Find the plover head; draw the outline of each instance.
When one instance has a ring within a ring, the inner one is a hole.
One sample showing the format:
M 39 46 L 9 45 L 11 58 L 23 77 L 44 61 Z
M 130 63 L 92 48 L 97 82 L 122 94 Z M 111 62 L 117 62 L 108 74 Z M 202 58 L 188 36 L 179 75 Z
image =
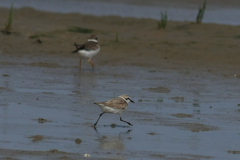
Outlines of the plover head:
M 98 42 L 98 39 L 96 35 L 91 35 L 89 39 L 87 40 L 89 41 Z
M 125 95 L 120 95 L 122 96 L 118 96 L 120 97 L 126 101 L 127 103 L 131 102 L 134 103 L 133 99 L 132 101 L 130 97 L 131 96 Z

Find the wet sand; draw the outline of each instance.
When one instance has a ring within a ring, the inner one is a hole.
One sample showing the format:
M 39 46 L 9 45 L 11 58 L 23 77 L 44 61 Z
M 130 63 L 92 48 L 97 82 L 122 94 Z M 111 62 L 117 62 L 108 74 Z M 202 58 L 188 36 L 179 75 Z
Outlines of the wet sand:
M 209 24 L 203 24 L 197 25 L 192 22 L 169 22 L 166 30 L 157 30 L 157 20 L 145 19 L 123 18 L 113 16 L 103 17 L 98 17 L 75 14 L 62 14 L 42 12 L 27 8 L 14 10 L 14 16 L 12 34 L 6 35 L 1 33 L 0 40 L 0 108 L 1 112 L 0 121 L 0 159 L 82 159 L 85 153 L 90 154 L 91 159 L 238 159 L 240 148 L 238 143 L 240 138 L 239 121 L 239 77 L 240 27 L 236 26 Z M 130 104 L 128 109 L 121 117 L 135 125 L 130 127 L 119 121 L 119 116 L 108 114 L 102 116 L 96 131 L 92 127 L 102 110 L 92 102 L 107 100 L 126 93 L 130 95 L 136 103 Z M 71 53 L 74 49 L 73 42 L 84 43 L 90 34 L 98 34 L 101 52 L 91 60 L 95 63 L 95 69 L 93 70 L 87 60 L 83 60 L 81 73 L 78 68 L 78 56 Z M 93 33 L 85 34 L 67 31 L 74 27 L 80 27 L 92 29 Z M 0 9 L 0 26 L 4 26 L 8 9 Z M 119 36 L 117 43 L 115 40 L 117 31 Z

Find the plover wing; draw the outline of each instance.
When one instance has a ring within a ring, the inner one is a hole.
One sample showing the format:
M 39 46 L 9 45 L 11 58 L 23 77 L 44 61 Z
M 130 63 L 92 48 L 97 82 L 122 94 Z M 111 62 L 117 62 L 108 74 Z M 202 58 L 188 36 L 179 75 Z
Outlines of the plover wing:
M 116 98 L 109 100 L 105 102 L 97 102 L 94 104 L 102 104 L 106 106 L 118 109 L 125 109 L 127 106 L 128 105 L 127 102 L 122 99 L 123 98 L 117 97 L 119 98 Z
M 87 50 L 88 51 L 93 50 L 97 50 L 99 47 L 97 43 L 95 42 L 90 41 L 82 45 L 79 45 L 75 43 L 74 45 L 76 46 L 76 50 L 71 53 L 75 53 L 81 50 Z

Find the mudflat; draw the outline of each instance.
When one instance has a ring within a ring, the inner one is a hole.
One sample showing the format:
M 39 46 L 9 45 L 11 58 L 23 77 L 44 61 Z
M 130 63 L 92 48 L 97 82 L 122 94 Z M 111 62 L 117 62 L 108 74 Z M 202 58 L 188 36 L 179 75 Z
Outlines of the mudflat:
M 77 159 L 89 154 L 94 159 L 196 159 L 238 159 L 240 148 L 237 142 L 239 138 L 239 92 L 240 26 L 209 24 L 196 24 L 192 22 L 179 22 L 169 21 L 166 29 L 157 29 L 157 20 L 147 19 L 123 18 L 115 16 L 98 17 L 89 15 L 50 13 L 38 11 L 30 8 L 14 9 L 11 34 L 0 33 L 0 108 L 1 112 L 0 121 L 1 132 L 0 141 L 0 159 Z M 104 101 L 128 93 L 136 103 L 129 105 L 128 110 L 121 116 L 135 126 L 130 127 L 120 122 L 118 115 L 105 114 L 100 120 L 96 131 L 92 127 L 102 110 L 92 103 L 98 101 Z M 95 66 L 94 71 L 86 60 L 82 60 L 82 72 L 78 68 L 78 55 L 72 54 L 75 49 L 73 45 L 75 41 L 80 44 L 85 42 L 91 34 L 97 35 L 101 46 L 100 53 L 91 59 Z M 4 29 L 9 9 L 0 8 L 0 26 Z

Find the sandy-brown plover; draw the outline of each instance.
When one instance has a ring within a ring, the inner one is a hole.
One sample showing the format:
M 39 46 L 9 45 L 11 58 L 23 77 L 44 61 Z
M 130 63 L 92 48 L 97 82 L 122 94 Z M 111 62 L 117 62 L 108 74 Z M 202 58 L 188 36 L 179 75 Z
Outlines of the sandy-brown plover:
M 122 120 L 121 115 L 122 114 L 125 109 L 126 111 L 129 102 L 135 103 L 134 102 L 134 101 L 130 99 L 130 96 L 126 95 L 122 95 L 118 97 L 107 101 L 105 102 L 97 102 L 93 103 L 96 104 L 102 109 L 103 113 L 100 114 L 98 119 L 94 125 L 94 127 L 96 126 L 101 116 L 105 113 L 119 114 L 120 116 L 120 121 L 122 121 L 130 125 L 132 125 L 132 124 L 126 121 Z

